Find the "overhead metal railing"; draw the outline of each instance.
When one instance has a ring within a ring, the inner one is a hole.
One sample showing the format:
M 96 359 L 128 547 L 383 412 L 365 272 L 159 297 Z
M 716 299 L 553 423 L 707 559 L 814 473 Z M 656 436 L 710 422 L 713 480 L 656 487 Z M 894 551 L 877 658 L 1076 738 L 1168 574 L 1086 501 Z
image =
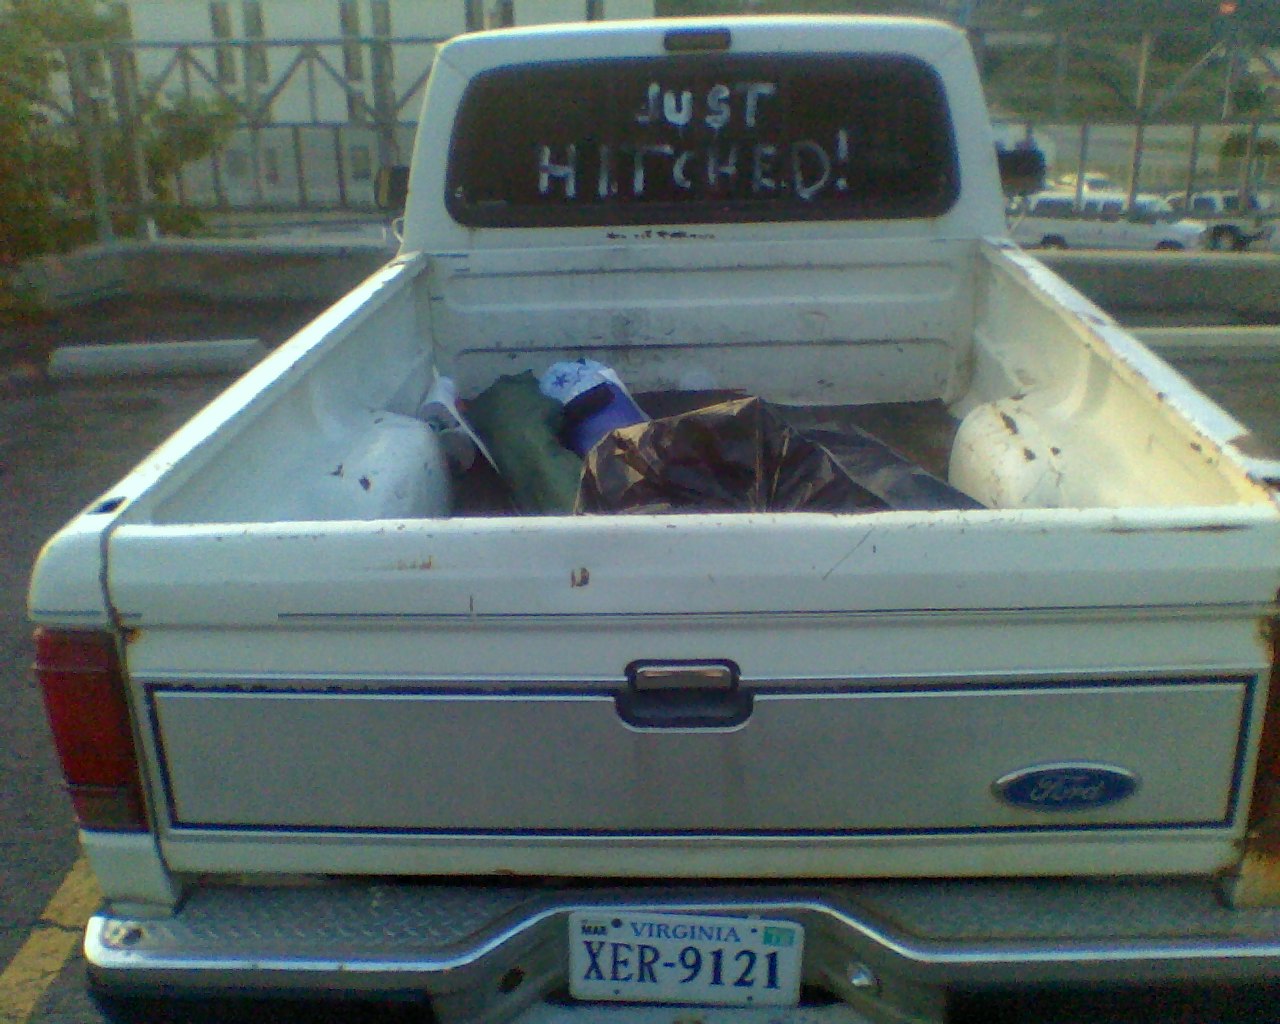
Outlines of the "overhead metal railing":
M 143 139 L 157 113 L 173 110 L 179 119 L 201 109 L 228 127 L 208 154 L 175 171 L 164 189 L 183 205 L 230 208 L 373 209 L 372 180 L 376 166 L 401 162 L 417 117 L 417 106 L 443 36 L 364 36 L 321 38 L 233 38 L 163 41 L 125 39 L 67 44 L 57 48 L 60 67 L 39 92 L 11 73 L 0 71 L 0 84 L 18 92 L 39 112 L 47 138 L 75 144 L 83 153 L 97 234 L 103 242 L 115 236 L 115 216 L 124 211 L 144 218 L 155 206 L 155 170 L 149 167 Z M 238 188 L 230 188 L 228 177 L 244 178 Z

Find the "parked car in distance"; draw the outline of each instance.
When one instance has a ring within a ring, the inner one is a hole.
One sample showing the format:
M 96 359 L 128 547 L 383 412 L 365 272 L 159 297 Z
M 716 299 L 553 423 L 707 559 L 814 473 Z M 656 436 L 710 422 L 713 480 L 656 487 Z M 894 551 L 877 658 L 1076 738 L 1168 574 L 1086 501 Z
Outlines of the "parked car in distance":
M 1083 187 L 1085 191 L 1115 191 L 1120 188 L 1119 184 L 1104 172 L 1092 171 L 1086 171 L 1083 177 Z M 1066 173 L 1056 178 L 1056 185 L 1064 189 L 1075 190 L 1079 176 L 1075 173 Z
M 1164 250 L 1198 249 L 1204 246 L 1206 226 L 1203 222 L 1182 218 L 1167 200 L 1154 194 L 1138 194 L 1131 208 L 1125 192 L 1086 190 L 1077 198 L 1076 190 L 1057 188 L 1033 194 L 1013 204 L 1010 209 L 1010 228 L 1013 238 L 1023 247 Z
M 1275 222 L 1280 213 L 1272 199 L 1254 194 L 1246 195 L 1243 201 L 1237 189 L 1214 189 L 1193 192 L 1188 196 L 1185 191 L 1169 194 L 1166 199 L 1174 209 L 1180 212 L 1186 211 L 1207 224 L 1206 247 L 1216 250 L 1244 251 L 1256 243 L 1271 242 L 1275 231 Z

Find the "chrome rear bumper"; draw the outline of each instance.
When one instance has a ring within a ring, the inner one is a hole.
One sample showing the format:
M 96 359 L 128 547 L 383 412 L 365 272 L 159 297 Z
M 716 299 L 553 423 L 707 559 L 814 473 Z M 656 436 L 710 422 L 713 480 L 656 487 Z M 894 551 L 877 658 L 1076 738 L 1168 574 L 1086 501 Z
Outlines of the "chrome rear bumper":
M 1280 978 L 1280 909 L 1232 910 L 1222 904 L 1210 880 L 1015 881 L 938 881 L 675 886 L 567 887 L 348 881 L 296 886 L 212 886 L 193 890 L 172 918 L 140 919 L 104 911 L 90 919 L 84 944 L 96 985 L 128 991 L 414 993 L 428 995 L 441 1022 L 504 1020 L 566 985 L 568 914 L 579 909 L 622 908 L 778 917 L 799 922 L 806 927 L 805 984 L 863 1010 L 905 1013 L 917 1019 L 942 1019 L 945 990 L 953 988 L 1070 983 L 1256 980 Z

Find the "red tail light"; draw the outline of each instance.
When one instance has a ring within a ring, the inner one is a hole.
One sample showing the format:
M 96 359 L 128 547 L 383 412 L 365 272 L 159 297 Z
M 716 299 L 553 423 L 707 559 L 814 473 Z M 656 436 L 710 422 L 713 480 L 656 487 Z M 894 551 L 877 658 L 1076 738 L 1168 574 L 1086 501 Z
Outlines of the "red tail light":
M 34 635 L 36 653 L 35 674 L 41 686 L 55 744 L 75 812 L 82 828 L 123 831 L 145 831 L 148 827 L 143 803 L 123 677 L 112 633 L 37 628 Z

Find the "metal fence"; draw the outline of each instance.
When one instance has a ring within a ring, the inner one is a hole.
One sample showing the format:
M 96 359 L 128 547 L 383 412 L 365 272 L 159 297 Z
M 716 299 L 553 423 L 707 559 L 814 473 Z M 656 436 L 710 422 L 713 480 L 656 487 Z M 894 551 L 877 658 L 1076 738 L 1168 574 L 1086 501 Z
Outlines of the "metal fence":
M 996 125 L 997 141 L 1010 149 L 1029 137 L 1045 153 L 1050 181 L 1073 181 L 1085 178 L 1108 181 L 1118 190 L 1185 196 L 1197 191 L 1222 190 L 1257 195 L 1270 193 L 1280 201 L 1280 120 L 1272 119 L 1206 124 L 1029 124 L 1025 122 L 1001 122 Z
M 377 167 L 407 161 L 424 85 L 443 37 L 373 36 L 312 39 L 223 38 L 182 42 L 119 41 L 65 46 L 59 51 L 60 67 L 42 92 L 28 96 L 43 114 L 45 139 L 76 151 L 87 170 L 87 190 L 58 198 L 69 214 L 90 219 L 99 240 L 108 240 L 126 228 L 154 232 L 157 214 L 170 207 L 231 211 L 372 211 Z M 996 140 L 1012 146 L 1029 134 L 1045 152 L 1051 176 L 1104 174 L 1120 188 L 1166 193 L 1222 188 L 1280 192 L 1280 123 L 1270 120 L 1227 124 L 996 124 Z M 202 155 L 159 170 L 146 149 L 159 120 L 195 109 L 224 118 L 215 147 Z
M 79 153 L 87 170 L 89 194 L 58 197 L 66 208 L 92 215 L 100 240 L 113 237 L 121 213 L 130 213 L 132 222 L 152 220 L 163 205 L 226 210 L 372 210 L 374 179 L 377 167 L 407 160 L 424 85 L 442 37 L 345 37 L 329 39 L 226 39 L 167 43 L 122 41 L 61 47 L 56 70 L 45 90 L 29 97 L 40 114 L 45 143 Z M 198 157 L 161 170 L 147 146 L 166 119 L 171 132 L 207 132 L 215 144 Z

